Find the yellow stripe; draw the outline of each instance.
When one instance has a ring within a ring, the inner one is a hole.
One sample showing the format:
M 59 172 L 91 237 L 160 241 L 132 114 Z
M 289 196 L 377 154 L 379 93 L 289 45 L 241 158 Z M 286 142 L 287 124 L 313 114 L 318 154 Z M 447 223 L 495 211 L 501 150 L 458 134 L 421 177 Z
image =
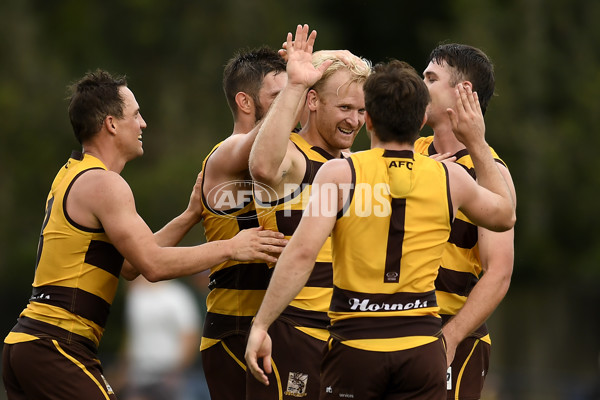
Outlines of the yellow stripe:
M 236 363 L 245 371 L 246 371 L 246 367 L 244 363 L 240 361 L 226 345 L 222 340 L 221 343 L 221 344 L 225 350 Z
M 5 337 L 4 343 L 9 344 L 13 344 L 37 340 L 40 338 L 25 333 L 15 332 L 9 332 L 9 333 L 6 338 Z
M 478 339 L 477 339 L 474 344 L 472 349 L 461 368 L 458 376 L 455 391 L 455 400 L 459 400 L 459 393 L 460 385 L 464 371 L 468 362 L 474 351 L 480 340 Z
M 104 388 L 92 374 L 87 370 L 85 366 L 76 359 L 65 352 L 60 346 L 56 340 L 51 340 L 59 352 L 76 365 L 87 375 L 91 378 L 94 383 L 96 384 L 107 400 L 111 400 L 108 395 Z
M 200 351 L 203 351 L 221 342 L 221 341 L 222 340 L 203 337 L 201 338 Z
M 490 345 L 492 344 L 490 334 L 488 333 L 487 335 L 479 339 L 482 341 Z
M 321 340 L 325 342 L 329 339 L 330 335 L 328 329 L 312 328 L 304 327 L 300 326 L 296 326 L 295 328 L 312 337 Z
M 277 384 L 278 394 L 278 399 L 281 400 L 283 399 L 283 395 L 282 384 L 280 376 L 274 360 L 272 359 L 271 358 L 272 367 L 275 378 Z

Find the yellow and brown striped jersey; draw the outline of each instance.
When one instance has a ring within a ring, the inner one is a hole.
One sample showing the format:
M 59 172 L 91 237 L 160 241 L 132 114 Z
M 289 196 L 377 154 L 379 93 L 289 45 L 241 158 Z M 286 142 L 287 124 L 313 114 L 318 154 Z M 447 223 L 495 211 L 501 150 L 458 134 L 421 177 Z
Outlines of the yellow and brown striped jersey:
M 305 286 L 282 313 L 280 318 L 287 321 L 300 330 L 312 336 L 323 340 L 327 339 L 329 335 L 326 329 L 329 324 L 327 313 L 330 302 L 332 291 L 331 238 L 328 238 L 319 253 L 313 270 Z M 267 202 L 262 202 L 255 197 L 256 208 L 260 224 L 266 229 L 282 232 L 289 240 L 299 224 L 309 198 L 313 180 L 318 170 L 325 162 L 334 157 L 319 147 L 310 145 L 306 140 L 296 133 L 292 133 L 290 139 L 304 156 L 306 163 L 306 170 L 300 186 L 291 194 L 283 198 Z
M 353 154 L 349 159 L 352 175 L 349 199 L 338 216 L 332 235 L 334 288 L 329 315 L 331 319 L 330 334 L 348 346 L 371 351 L 396 351 L 419 346 L 436 341 L 441 327 L 441 319 L 438 314 L 434 284 L 443 250 L 448 238 L 453 214 L 448 182 L 448 174 L 443 164 L 408 150 L 389 150 L 375 148 Z
M 58 173 L 54 180 L 46 202 L 46 211 L 39 241 L 32 295 L 27 306 L 21 314 L 17 324 L 5 340 L 6 343 L 16 343 L 44 337 L 51 337 L 70 342 L 80 342 L 95 351 L 104 331 L 110 308 L 116 294 L 123 258 L 111 243 L 102 228 L 94 229 L 79 225 L 69 215 L 65 207 L 68 195 L 75 180 L 87 171 L 94 169 L 106 169 L 105 165 L 98 159 L 90 155 L 73 152 L 69 160 Z
M 463 306 L 470 292 L 477 282 L 482 271 L 478 245 L 478 229 L 459 209 L 453 222 L 449 239 L 443 253 L 438 277 L 436 281 L 437 296 L 440 307 L 440 313 L 445 321 L 456 314 Z M 433 136 L 419 138 L 415 143 L 415 151 L 424 155 L 430 156 L 438 153 L 433 144 Z M 475 179 L 476 177 L 472 160 L 467 150 L 463 149 L 455 154 L 457 163 L 464 167 L 467 172 Z M 488 332 L 487 327 L 484 323 L 473 335 L 479 337 L 487 337 Z M 490 149 L 496 162 L 505 165 L 492 148 Z
M 211 347 L 227 336 L 239 334 L 246 335 L 249 330 L 251 322 L 259 308 L 267 288 L 272 272 L 265 262 L 242 262 L 229 260 L 214 267 L 210 270 L 209 287 L 210 291 L 207 297 L 207 308 L 201 345 L 201 350 Z M 207 241 L 224 240 L 230 239 L 242 230 L 259 226 L 253 199 L 251 181 L 237 181 L 225 182 L 206 192 L 202 187 L 203 223 Z M 203 161 L 203 170 L 205 170 L 207 161 L 212 154 L 220 145 L 219 142 Z M 209 197 L 216 208 L 208 206 Z

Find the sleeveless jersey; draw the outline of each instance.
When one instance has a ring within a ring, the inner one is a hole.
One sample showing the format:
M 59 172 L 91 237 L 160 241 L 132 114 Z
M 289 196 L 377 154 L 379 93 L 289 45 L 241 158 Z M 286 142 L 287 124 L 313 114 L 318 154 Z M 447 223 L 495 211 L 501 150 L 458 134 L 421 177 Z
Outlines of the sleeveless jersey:
M 106 169 L 105 165 L 98 159 L 90 155 L 73 152 L 70 159 L 58 173 L 54 180 L 46 202 L 46 211 L 39 243 L 32 295 L 27 306 L 21 314 L 17 324 L 5 339 L 5 343 L 15 343 L 47 337 L 56 338 L 69 342 L 79 342 L 96 351 L 104 330 L 110 308 L 116 294 L 123 258 L 111 243 L 102 228 L 93 229 L 82 226 L 73 221 L 65 208 L 68 194 L 75 180 L 87 171 L 94 169 Z
M 201 345 L 201 350 L 208 348 L 228 336 L 238 334 L 246 335 L 249 330 L 251 322 L 257 312 L 266 291 L 272 271 L 265 262 L 242 262 L 229 260 L 214 267 L 210 270 L 209 287 L 210 291 L 207 297 L 207 308 Z M 207 241 L 224 240 L 230 239 L 242 230 L 259 226 L 254 205 L 251 187 L 248 180 L 247 181 L 227 182 L 217 186 L 208 193 L 204 191 L 204 181 L 202 186 L 203 218 L 203 224 Z M 210 208 L 207 198 L 214 200 L 216 205 L 225 206 L 225 211 Z M 231 189 L 234 185 L 241 185 L 248 190 L 239 190 L 236 199 Z M 204 171 L 208 159 L 221 143 L 218 143 L 212 150 L 202 163 Z
M 436 281 L 437 296 L 441 314 L 444 321 L 457 314 L 464 304 L 470 292 L 477 282 L 482 271 L 478 245 L 478 229 L 459 209 L 451 229 L 450 237 L 443 253 L 438 277 Z M 419 138 L 415 143 L 415 151 L 424 155 L 429 156 L 438 153 L 433 144 L 433 136 Z M 455 154 L 457 163 L 464 167 L 467 172 L 475 179 L 475 172 L 472 160 L 467 150 L 463 149 Z M 487 337 L 486 341 L 490 343 L 487 327 L 485 323 L 472 334 L 477 337 Z M 491 147 L 490 149 L 496 162 L 506 166 Z
M 348 346 L 371 351 L 396 351 L 420 346 L 437 340 L 441 327 L 434 284 L 443 250 L 448 239 L 453 215 L 446 168 L 443 164 L 408 150 L 397 151 L 376 148 L 353 154 L 349 159 L 352 175 L 349 199 L 340 213 L 332 233 L 334 288 L 329 315 L 331 319 L 330 334 Z
M 280 318 L 290 323 L 300 330 L 312 336 L 322 340 L 327 340 L 329 334 L 326 329 L 329 324 L 327 313 L 331 298 L 332 287 L 331 239 L 329 236 L 318 254 L 314 268 L 305 286 L 282 313 Z M 299 187 L 291 194 L 283 198 L 268 202 L 262 202 L 255 197 L 255 201 L 259 222 L 264 228 L 283 233 L 289 240 L 299 224 L 304 210 L 309 200 L 312 183 L 319 168 L 328 160 L 334 157 L 321 148 L 309 144 L 306 140 L 296 133 L 292 133 L 290 139 L 304 156 L 306 163 L 306 172 Z

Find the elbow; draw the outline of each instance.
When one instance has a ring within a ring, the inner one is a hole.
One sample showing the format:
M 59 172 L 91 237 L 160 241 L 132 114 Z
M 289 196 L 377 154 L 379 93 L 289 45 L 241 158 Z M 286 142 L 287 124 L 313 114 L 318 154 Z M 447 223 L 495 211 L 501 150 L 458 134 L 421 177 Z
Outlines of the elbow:
M 513 208 L 512 208 L 508 223 L 505 230 L 509 230 L 511 229 L 515 226 L 517 217 L 516 216 L 516 210 Z
M 508 209 L 504 210 L 504 212 L 499 212 L 495 214 L 499 217 L 496 222 L 493 226 L 488 228 L 489 229 L 496 232 L 504 232 L 509 230 L 513 228 L 516 223 L 516 212 L 513 206 Z M 502 209 L 498 211 L 503 211 Z
M 164 269 L 159 267 L 161 266 L 157 263 L 155 263 L 150 260 L 142 260 L 135 266 L 141 275 L 148 281 L 153 283 L 168 279 L 168 278 L 164 273 Z
M 272 181 L 273 177 L 273 169 L 263 163 L 258 162 L 256 161 L 250 160 L 249 165 L 249 170 L 253 180 L 263 183 L 267 183 Z

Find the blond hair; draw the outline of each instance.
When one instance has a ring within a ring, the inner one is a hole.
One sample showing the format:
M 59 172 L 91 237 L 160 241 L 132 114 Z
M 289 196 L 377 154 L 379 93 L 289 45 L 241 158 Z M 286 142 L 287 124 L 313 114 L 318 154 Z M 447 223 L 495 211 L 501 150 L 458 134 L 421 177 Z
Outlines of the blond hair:
M 316 67 L 318 67 L 327 61 L 333 61 L 331 65 L 325 70 L 321 79 L 314 84 L 312 88 L 318 92 L 332 75 L 339 70 L 345 69 L 351 73 L 351 77 L 347 83 L 348 85 L 354 83 L 364 84 L 364 83 L 371 73 L 372 65 L 370 61 L 364 58 L 356 56 L 347 50 L 321 50 L 313 53 L 312 64 Z

